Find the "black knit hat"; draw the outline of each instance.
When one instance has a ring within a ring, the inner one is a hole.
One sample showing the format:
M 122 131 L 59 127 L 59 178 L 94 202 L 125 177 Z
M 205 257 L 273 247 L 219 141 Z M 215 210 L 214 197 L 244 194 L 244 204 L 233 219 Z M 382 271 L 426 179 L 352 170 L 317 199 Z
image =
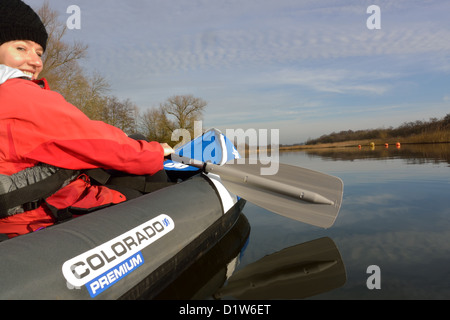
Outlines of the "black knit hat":
M 42 22 L 38 15 L 34 12 L 32 8 L 20 0 L 0 0 L 0 45 L 6 42 L 16 40 L 30 40 L 35 42 L 42 46 L 45 52 L 48 35 Z

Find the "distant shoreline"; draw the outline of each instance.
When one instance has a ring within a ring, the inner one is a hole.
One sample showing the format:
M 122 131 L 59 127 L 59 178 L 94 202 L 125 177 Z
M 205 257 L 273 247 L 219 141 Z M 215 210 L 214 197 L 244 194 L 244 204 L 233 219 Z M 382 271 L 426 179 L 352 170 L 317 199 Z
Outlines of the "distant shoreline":
M 387 146 L 396 147 L 398 142 L 400 147 L 403 145 L 409 145 L 432 144 L 443 144 L 450 143 L 450 141 L 441 141 L 437 142 L 431 141 L 422 141 L 420 142 L 412 140 L 413 141 L 408 141 L 408 139 L 401 139 L 397 140 L 390 140 L 386 141 L 378 140 L 365 140 L 347 141 L 331 143 L 326 143 L 310 145 L 285 145 L 279 146 L 279 150 L 282 151 L 307 150 L 310 149 L 338 148 L 353 148 L 361 146 L 362 147 L 379 146 L 385 147 Z
M 309 139 L 303 144 L 292 145 L 290 146 L 284 145 L 280 147 L 290 150 L 295 149 L 326 148 L 333 147 L 346 147 L 370 145 L 390 145 L 398 143 L 405 144 L 419 144 L 442 143 L 450 143 L 450 113 L 441 119 L 432 118 L 428 121 L 423 121 L 419 120 L 414 122 L 406 122 L 396 128 L 384 128 L 360 130 L 355 131 L 351 130 L 345 130 L 324 135 L 315 139 Z

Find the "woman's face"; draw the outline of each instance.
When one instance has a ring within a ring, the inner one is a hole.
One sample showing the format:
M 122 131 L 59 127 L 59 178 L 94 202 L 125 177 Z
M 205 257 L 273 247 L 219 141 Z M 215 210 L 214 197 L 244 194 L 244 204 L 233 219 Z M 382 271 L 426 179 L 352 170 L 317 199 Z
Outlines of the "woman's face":
M 33 79 L 37 79 L 39 74 L 43 68 L 42 57 L 44 50 L 40 45 L 32 41 L 26 40 L 15 40 L 4 43 L 0 46 L 0 63 L 10 67 L 15 68 L 20 70 Z

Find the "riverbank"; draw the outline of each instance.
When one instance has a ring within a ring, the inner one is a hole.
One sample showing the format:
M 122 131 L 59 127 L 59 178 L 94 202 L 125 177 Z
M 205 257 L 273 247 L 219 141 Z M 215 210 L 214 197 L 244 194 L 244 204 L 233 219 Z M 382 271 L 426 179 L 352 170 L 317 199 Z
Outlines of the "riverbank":
M 279 151 L 301 150 L 310 149 L 336 148 L 355 147 L 383 146 L 384 147 L 388 146 L 392 146 L 412 144 L 431 144 L 450 143 L 450 131 L 445 135 L 433 136 L 429 136 L 420 135 L 403 138 L 372 139 L 346 141 L 329 143 L 323 143 L 304 145 L 284 145 L 279 147 Z
M 404 143 L 399 146 L 393 145 L 388 145 L 388 147 L 381 145 L 372 146 L 368 145 L 362 145 L 360 149 L 358 146 L 342 147 L 311 148 L 300 150 L 301 149 L 293 150 L 295 149 L 280 151 L 280 154 L 299 153 L 305 153 L 312 156 L 316 156 L 327 159 L 351 161 L 365 159 L 374 159 L 403 158 L 408 159 L 408 163 L 415 163 L 416 159 L 428 159 L 429 162 L 445 160 L 450 164 L 450 143 Z
M 359 130 L 355 131 L 351 130 L 329 133 L 315 139 L 309 139 L 305 145 L 282 146 L 286 149 L 300 149 L 317 148 L 340 147 L 364 145 L 385 145 L 387 142 L 389 145 L 398 143 L 405 144 L 450 143 L 450 113 L 441 119 L 432 118 L 428 121 L 423 121 L 407 122 L 396 128 L 390 128 L 386 129 L 382 128 L 376 129 Z

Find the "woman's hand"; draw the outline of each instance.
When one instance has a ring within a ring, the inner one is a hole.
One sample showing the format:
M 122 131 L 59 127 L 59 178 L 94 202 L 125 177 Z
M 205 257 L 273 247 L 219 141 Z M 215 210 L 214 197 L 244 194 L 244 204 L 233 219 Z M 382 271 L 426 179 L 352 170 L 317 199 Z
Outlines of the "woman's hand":
M 164 157 L 166 157 L 175 152 L 174 151 L 167 143 L 160 143 L 164 150 Z

